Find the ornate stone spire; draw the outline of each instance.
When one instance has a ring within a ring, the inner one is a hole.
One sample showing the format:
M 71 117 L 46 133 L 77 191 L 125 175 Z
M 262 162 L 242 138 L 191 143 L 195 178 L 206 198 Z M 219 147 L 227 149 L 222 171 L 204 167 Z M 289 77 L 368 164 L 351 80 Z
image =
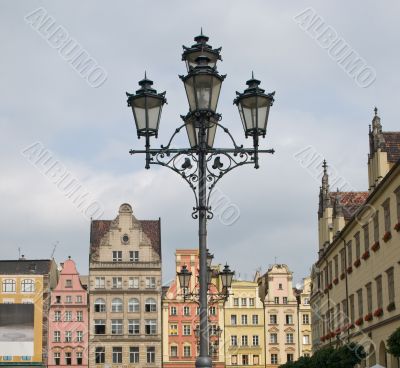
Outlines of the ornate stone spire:
M 326 160 L 324 159 L 322 167 L 323 167 L 322 187 L 322 191 L 323 209 L 324 209 L 331 206 L 331 199 L 329 193 L 329 177 L 327 169 L 328 167 Z
M 337 187 L 337 195 L 336 193 L 333 209 L 333 217 L 337 218 L 338 217 L 343 217 L 343 208 L 340 202 L 340 199 L 339 190 Z
M 374 109 L 374 116 L 372 120 L 372 130 L 370 126 L 369 132 L 370 142 L 370 155 L 372 155 L 379 149 L 377 148 L 381 148 L 384 142 L 384 138 L 382 132 L 382 127 L 381 120 L 378 114 L 378 109 L 376 106 Z

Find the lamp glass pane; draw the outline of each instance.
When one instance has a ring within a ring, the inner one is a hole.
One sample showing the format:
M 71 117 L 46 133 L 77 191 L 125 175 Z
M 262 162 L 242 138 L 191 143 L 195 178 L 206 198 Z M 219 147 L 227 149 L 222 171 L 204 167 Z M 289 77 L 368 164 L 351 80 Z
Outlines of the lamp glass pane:
M 194 120 L 192 119 L 190 119 L 186 121 L 185 124 L 190 145 L 192 148 L 197 146 L 197 131 L 194 126 Z
M 156 98 L 148 97 L 146 97 L 147 101 L 148 115 L 148 128 L 153 130 L 157 130 L 158 129 L 158 125 L 161 107 L 161 100 Z
M 196 110 L 196 103 L 194 85 L 194 76 L 190 76 L 192 77 L 187 78 L 184 83 L 187 96 L 190 109 L 192 111 Z
M 210 101 L 212 89 L 212 84 L 213 80 L 212 76 L 208 75 L 196 75 L 195 77 L 194 75 L 195 85 L 195 90 L 197 101 L 197 109 L 204 109 L 206 110 L 210 108 Z
M 219 79 L 215 77 L 213 77 L 213 84 L 212 93 L 211 97 L 210 108 L 212 111 L 216 111 L 217 106 L 221 88 L 222 84 L 222 81 Z
M 146 111 L 144 107 L 144 104 L 140 104 L 136 103 L 137 101 L 142 99 L 135 99 L 132 105 L 132 109 L 134 114 L 135 122 L 136 122 L 137 130 L 142 130 L 146 128 Z M 143 101 L 144 103 L 144 99 L 143 97 Z
M 208 147 L 213 147 L 215 137 L 217 126 L 216 124 L 211 124 L 208 130 L 207 143 Z

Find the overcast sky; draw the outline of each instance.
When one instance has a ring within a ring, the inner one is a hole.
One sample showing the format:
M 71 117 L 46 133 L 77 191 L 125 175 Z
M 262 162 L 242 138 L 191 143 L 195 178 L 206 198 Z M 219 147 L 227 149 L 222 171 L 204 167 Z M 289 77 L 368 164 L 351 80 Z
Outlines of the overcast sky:
M 244 137 L 238 113 L 232 102 L 236 90 L 242 91 L 253 70 L 267 92 L 276 90 L 276 101 L 271 110 L 267 138 L 261 143 L 264 148 L 275 148 L 276 154 L 261 157 L 260 169 L 240 168 L 221 180 L 218 188 L 240 212 L 238 220 L 229 226 L 217 216 L 209 223 L 209 246 L 217 262 L 228 262 L 241 278 L 251 278 L 258 268 L 263 272 L 275 261 L 289 265 L 297 281 L 308 274 L 318 250 L 317 219 L 319 180 L 317 171 L 303 167 L 295 154 L 307 148 L 326 158 L 348 185 L 357 190 L 367 190 L 368 127 L 372 118 L 374 105 L 378 106 L 384 130 L 398 130 L 400 3 L 386 0 L 385 6 L 375 1 L 339 1 L 322 3 L 318 1 L 161 1 L 0 1 L 0 51 L 0 138 L 1 197 L 0 232 L 1 259 L 18 258 L 18 246 L 27 258 L 49 258 L 56 243 L 55 258 L 59 263 L 70 255 L 76 260 L 81 273 L 88 273 L 89 226 L 90 221 L 45 173 L 45 166 L 33 165 L 26 150 L 37 142 L 48 151 L 51 160 L 56 161 L 90 193 L 90 198 L 104 206 L 104 219 L 115 218 L 120 203 L 129 202 L 133 207 L 135 216 L 140 219 L 162 219 L 162 243 L 164 282 L 173 278 L 174 249 L 197 247 L 197 222 L 191 219 L 192 193 L 183 180 L 169 170 L 153 166 L 151 170 L 144 170 L 144 156 L 130 157 L 128 149 L 143 147 L 143 140 L 137 140 L 131 111 L 126 106 L 125 91 L 135 91 L 145 69 L 159 91 L 167 91 L 168 102 L 162 114 L 159 140 L 153 146 L 165 143 L 188 109 L 184 88 L 177 75 L 186 73 L 181 58 L 182 45 L 190 46 L 202 26 L 213 47 L 222 46 L 223 61 L 217 69 L 228 76 L 223 85 L 218 108 L 225 124 L 240 142 L 252 145 Z M 310 19 L 295 17 L 309 8 L 308 13 L 318 17 L 321 27 L 329 27 L 357 53 L 376 78 L 367 86 L 361 85 L 345 71 L 305 26 Z M 99 87 L 78 73 L 49 40 L 50 31 L 60 26 L 95 61 L 100 76 L 108 76 Z M 40 13 L 54 22 L 53 29 L 40 31 L 30 14 L 39 8 Z M 187 145 L 187 137 L 183 134 L 176 144 Z M 227 144 L 218 132 L 216 144 Z

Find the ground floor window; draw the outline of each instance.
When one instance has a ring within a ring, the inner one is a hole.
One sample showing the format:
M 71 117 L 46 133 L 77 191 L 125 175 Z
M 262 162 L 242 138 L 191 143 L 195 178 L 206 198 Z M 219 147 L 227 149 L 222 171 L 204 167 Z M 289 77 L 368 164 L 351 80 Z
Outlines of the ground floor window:
M 155 363 L 155 347 L 147 347 L 147 363 Z
M 276 354 L 271 354 L 271 364 L 278 364 L 278 355 Z
M 100 364 L 105 363 L 105 347 L 96 347 L 95 352 L 95 360 L 96 364 Z
M 80 365 L 82 365 L 82 359 L 83 353 L 81 352 L 77 352 L 76 355 L 77 364 Z
M 130 347 L 130 363 L 139 363 L 139 347 Z
M 122 363 L 122 347 L 113 347 L 112 350 L 112 362 L 115 363 Z
M 293 354 L 289 354 L 291 353 L 287 354 L 287 362 L 293 362 L 294 357 Z
M 54 358 L 54 364 L 56 365 L 60 365 L 60 354 L 59 352 L 55 352 L 53 356 Z
M 66 352 L 65 355 L 65 364 L 67 365 L 71 365 L 72 363 L 72 353 L 70 352 Z

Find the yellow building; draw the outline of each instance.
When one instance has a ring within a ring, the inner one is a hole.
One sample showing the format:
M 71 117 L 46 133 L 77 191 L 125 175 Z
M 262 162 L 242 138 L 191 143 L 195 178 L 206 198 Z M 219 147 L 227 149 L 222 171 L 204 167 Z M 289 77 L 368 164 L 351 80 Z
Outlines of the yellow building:
M 9 367 L 16 366 L 45 366 L 47 346 L 47 320 L 50 290 L 57 285 L 57 268 L 54 260 L 27 260 L 23 258 L 19 260 L 0 260 L 0 365 Z
M 231 294 L 224 307 L 225 317 L 223 332 L 223 338 L 225 342 L 225 367 L 239 367 L 245 365 L 250 365 L 256 368 L 265 367 L 265 325 L 263 304 L 258 296 L 258 282 L 234 280 L 232 283 Z
M 312 306 L 313 346 L 314 350 L 329 344 L 335 346 L 349 342 L 356 342 L 363 345 L 368 355 L 362 366 L 369 367 L 379 364 L 384 367 L 398 368 L 398 363 L 386 350 L 386 342 L 390 334 L 400 326 L 400 261 L 400 132 L 384 132 L 376 109 L 369 135 L 370 151 L 368 157 L 368 192 L 350 192 L 330 191 L 328 170 L 325 161 L 319 204 L 319 257 L 313 268 L 311 302 Z
M 310 296 L 311 292 L 311 277 L 303 278 L 303 284 L 301 289 L 296 289 L 295 292 L 297 297 L 298 307 L 298 327 L 299 333 L 298 346 L 299 356 L 311 356 L 312 352 L 312 339 L 311 316 Z

